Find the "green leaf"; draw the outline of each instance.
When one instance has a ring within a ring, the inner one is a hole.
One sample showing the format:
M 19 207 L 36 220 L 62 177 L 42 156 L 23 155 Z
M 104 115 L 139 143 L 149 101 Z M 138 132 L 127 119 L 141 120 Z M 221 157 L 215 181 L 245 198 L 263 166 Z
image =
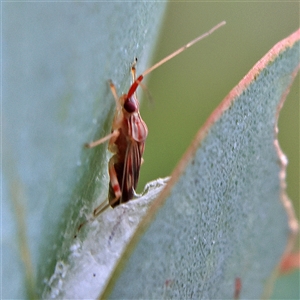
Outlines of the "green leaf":
M 40 298 L 43 291 L 51 290 L 52 296 L 59 295 L 60 289 L 64 287 L 60 279 L 51 284 L 57 288 L 52 290 L 47 287 L 55 269 L 63 274 L 62 266 L 67 265 L 76 228 L 89 212 L 106 197 L 108 184 L 107 166 L 108 154 L 106 144 L 94 150 L 83 149 L 84 144 L 109 132 L 115 103 L 107 82 L 109 78 L 113 80 L 120 94 L 128 89 L 130 81 L 130 67 L 135 57 L 139 58 L 138 70 L 145 70 L 145 64 L 159 32 L 159 27 L 166 4 L 141 1 L 124 3 L 108 2 L 7 2 L 2 4 L 3 14 L 3 155 L 5 159 L 2 170 L 3 178 L 2 233 L 2 298 L 11 298 Z M 95 289 L 96 296 L 101 292 Z
M 228 95 L 199 131 L 190 147 L 174 171 L 166 187 L 152 205 L 111 276 L 111 280 L 101 298 L 125 299 L 150 298 L 154 299 L 169 298 L 222 299 L 233 298 L 236 278 L 240 278 L 242 283 L 241 298 L 256 299 L 261 297 L 268 287 L 267 283 L 285 250 L 290 232 L 295 233 L 298 226 L 289 202 L 285 193 L 285 176 L 286 158 L 279 148 L 277 140 L 277 118 L 290 86 L 299 68 L 299 51 L 300 29 L 272 48 Z

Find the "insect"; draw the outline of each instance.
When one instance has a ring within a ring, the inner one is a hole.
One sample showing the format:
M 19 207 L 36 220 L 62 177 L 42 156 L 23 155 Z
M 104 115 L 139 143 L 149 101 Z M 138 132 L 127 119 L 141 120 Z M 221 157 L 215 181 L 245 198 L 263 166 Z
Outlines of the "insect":
M 148 132 L 147 126 L 140 116 L 139 107 L 139 102 L 136 93 L 138 87 L 145 76 L 166 62 L 212 33 L 220 27 L 225 25 L 225 20 L 205 33 L 185 45 L 169 55 L 145 71 L 138 77 L 136 77 L 135 61 L 131 67 L 132 79 L 132 83 L 127 93 L 118 97 L 117 91 L 112 81 L 109 81 L 110 88 L 116 103 L 116 109 L 112 125 L 112 129 L 110 134 L 96 141 L 86 144 L 86 148 L 91 148 L 101 144 L 109 140 L 108 149 L 114 154 L 111 158 L 108 165 L 109 175 L 110 179 L 108 197 L 108 201 L 104 202 L 94 209 L 94 218 L 100 214 L 110 206 L 113 208 L 132 199 L 134 196 L 139 177 L 140 168 L 143 161 L 143 155 L 145 146 L 145 142 Z

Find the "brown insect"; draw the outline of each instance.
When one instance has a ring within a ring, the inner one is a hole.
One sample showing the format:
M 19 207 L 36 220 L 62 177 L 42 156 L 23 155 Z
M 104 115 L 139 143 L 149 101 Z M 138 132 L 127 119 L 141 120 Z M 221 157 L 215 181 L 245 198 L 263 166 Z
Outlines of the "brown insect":
M 141 82 L 145 76 L 175 56 L 209 35 L 214 31 L 226 23 L 223 21 L 204 34 L 198 37 L 160 61 L 145 71 L 136 79 L 135 61 L 131 68 L 132 78 L 132 84 L 129 89 L 127 94 L 123 94 L 119 98 L 114 84 L 110 81 L 109 84 L 116 103 L 116 110 L 113 121 L 111 133 L 99 140 L 86 144 L 86 147 L 91 148 L 101 144 L 109 140 L 108 150 L 114 153 L 109 162 L 108 167 L 110 179 L 108 197 L 108 202 L 104 202 L 94 210 L 94 217 L 96 217 L 110 206 L 113 208 L 132 199 L 134 196 L 139 177 L 140 167 L 142 163 L 145 144 L 148 132 L 147 126 L 140 116 L 139 107 L 139 102 L 137 98 L 136 91 Z

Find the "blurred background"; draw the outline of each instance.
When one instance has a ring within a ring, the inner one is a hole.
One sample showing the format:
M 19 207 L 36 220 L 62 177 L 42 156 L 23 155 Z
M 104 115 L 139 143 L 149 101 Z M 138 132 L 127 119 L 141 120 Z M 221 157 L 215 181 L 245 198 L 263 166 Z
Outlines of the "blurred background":
M 152 61 L 153 64 L 223 20 L 227 20 L 227 25 L 159 68 L 149 75 L 146 83 L 154 100 L 151 104 L 144 95 L 141 110 L 142 116 L 148 126 L 149 130 L 139 184 L 139 192 L 143 189 L 145 183 L 156 178 L 170 175 L 172 171 L 197 132 L 212 112 L 231 90 L 248 72 L 275 44 L 291 34 L 299 27 L 299 2 L 223 2 L 207 3 L 201 2 L 169 3 L 161 32 Z M 281 148 L 288 158 L 289 163 L 287 169 L 287 192 L 293 202 L 299 220 L 299 73 L 281 111 L 279 121 L 279 140 Z M 272 299 L 299 296 L 299 272 L 294 272 L 291 277 L 283 276 L 277 284 Z M 138 69 L 138 73 L 144 71 Z

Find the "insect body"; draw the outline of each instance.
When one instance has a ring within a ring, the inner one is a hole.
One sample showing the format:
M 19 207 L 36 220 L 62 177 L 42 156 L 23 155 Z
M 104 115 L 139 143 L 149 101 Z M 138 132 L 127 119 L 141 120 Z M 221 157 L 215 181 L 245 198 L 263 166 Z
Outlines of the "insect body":
M 120 99 L 121 105 L 121 111 L 115 117 L 113 124 L 113 132 L 116 132 L 115 138 L 110 139 L 109 146 L 109 150 L 116 154 L 110 159 L 109 166 L 110 183 L 109 188 L 109 204 L 113 207 L 126 202 L 133 198 L 134 192 L 138 183 L 140 166 L 141 165 L 145 142 L 148 132 L 147 126 L 140 116 L 138 103 L 138 101 L 134 93 L 133 95 L 128 98 L 123 95 Z
M 142 119 L 139 112 L 139 102 L 136 95 L 136 90 L 145 76 L 164 63 L 185 50 L 197 42 L 209 35 L 214 31 L 226 23 L 223 21 L 204 34 L 200 36 L 163 59 L 145 71 L 136 79 L 135 62 L 131 69 L 133 82 L 127 93 L 118 98 L 116 88 L 110 80 L 110 87 L 116 102 L 116 110 L 112 126 L 112 132 L 105 137 L 97 141 L 87 144 L 86 147 L 91 148 L 103 143 L 109 139 L 109 144 L 108 149 L 114 154 L 109 162 L 109 174 L 110 178 L 108 198 L 108 203 L 104 202 L 94 210 L 94 216 L 98 215 L 110 206 L 114 208 L 120 204 L 127 202 L 133 198 L 138 181 L 140 168 L 145 145 L 145 141 L 148 133 L 147 127 L 145 123 Z
M 110 80 L 110 87 L 116 102 L 116 111 L 113 121 L 111 134 L 95 142 L 85 145 L 89 148 L 99 145 L 109 139 L 109 144 L 108 149 L 114 154 L 109 161 L 109 174 L 110 178 L 108 198 L 108 203 L 103 203 L 94 210 L 94 216 L 98 215 L 108 207 L 115 207 L 122 203 L 127 202 L 133 198 L 139 177 L 139 173 L 143 155 L 145 142 L 148 132 L 147 126 L 140 116 L 139 107 L 139 103 L 135 92 L 138 85 L 132 90 L 118 98 L 115 87 Z M 135 62 L 131 69 L 134 84 L 136 81 Z

